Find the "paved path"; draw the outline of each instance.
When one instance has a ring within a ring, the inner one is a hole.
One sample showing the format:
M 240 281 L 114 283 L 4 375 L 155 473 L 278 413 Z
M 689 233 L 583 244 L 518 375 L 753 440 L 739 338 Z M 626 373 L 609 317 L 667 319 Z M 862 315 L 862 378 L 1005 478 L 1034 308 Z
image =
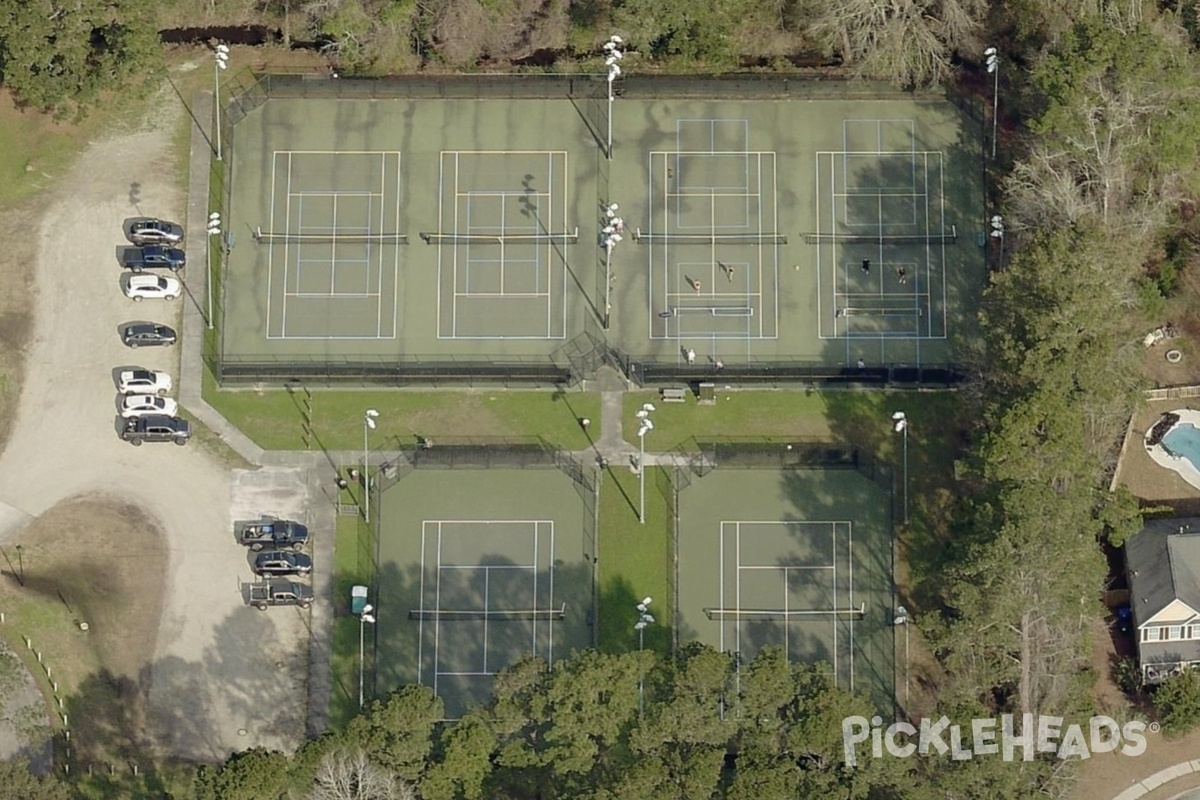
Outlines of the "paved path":
M 1112 800 L 1138 800 L 1163 787 L 1173 781 L 1191 776 L 1200 772 L 1200 760 L 1191 760 L 1163 769 L 1148 777 L 1143 779 L 1133 786 L 1116 795 Z M 1171 800 L 1200 800 L 1200 789 L 1194 789 L 1175 796 Z

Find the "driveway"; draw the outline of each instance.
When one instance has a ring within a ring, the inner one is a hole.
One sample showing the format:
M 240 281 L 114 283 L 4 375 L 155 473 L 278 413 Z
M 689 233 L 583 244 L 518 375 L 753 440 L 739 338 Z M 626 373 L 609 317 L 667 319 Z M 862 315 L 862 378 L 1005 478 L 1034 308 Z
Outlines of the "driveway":
M 136 364 L 170 371 L 179 383 L 179 347 L 128 350 L 116 333 L 121 322 L 137 319 L 161 321 L 180 329 L 181 306 L 189 300 L 132 302 L 119 291 L 121 271 L 116 262 L 122 219 L 142 214 L 182 218 L 185 196 L 173 181 L 179 170 L 170 157 L 173 118 L 158 121 L 163 127 L 93 143 L 70 174 L 58 182 L 55 197 L 35 234 L 40 238 L 38 263 L 23 266 L 36 286 L 34 338 L 26 352 L 25 379 L 13 434 L 0 460 L 0 535 L 8 536 L 64 499 L 97 492 L 140 506 L 165 532 L 170 565 L 155 656 L 149 667 L 147 739 L 166 756 L 213 761 L 246 747 L 291 748 L 303 737 L 307 636 L 305 617 L 291 609 L 253 610 L 242 606 L 241 583 L 250 577 L 245 550 L 234 543 L 231 530 L 231 469 L 197 445 L 148 444 L 135 449 L 116 436 L 113 368 Z M 202 268 L 185 277 L 202 281 Z M 303 510 L 303 495 L 292 507 Z

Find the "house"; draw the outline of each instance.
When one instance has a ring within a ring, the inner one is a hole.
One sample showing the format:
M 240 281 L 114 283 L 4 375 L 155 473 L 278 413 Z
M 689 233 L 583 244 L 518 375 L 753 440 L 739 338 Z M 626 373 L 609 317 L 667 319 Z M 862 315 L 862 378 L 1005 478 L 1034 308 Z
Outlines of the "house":
M 1136 641 L 1139 664 L 1145 683 L 1158 682 L 1189 667 L 1200 666 L 1200 517 L 1158 519 L 1147 521 L 1144 528 L 1126 542 L 1126 566 L 1130 596 L 1131 626 Z

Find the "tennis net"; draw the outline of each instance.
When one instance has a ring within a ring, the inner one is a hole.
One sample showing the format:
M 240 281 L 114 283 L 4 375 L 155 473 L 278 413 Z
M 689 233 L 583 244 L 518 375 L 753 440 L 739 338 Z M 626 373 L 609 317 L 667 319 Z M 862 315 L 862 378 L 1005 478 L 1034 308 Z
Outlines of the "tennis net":
M 724 234 L 692 234 L 647 232 L 637 228 L 634 233 L 634 240 L 640 242 L 651 243 L 716 245 L 721 244 L 780 245 L 788 243 L 788 238 L 785 234 L 771 233 Z
M 705 608 L 704 612 L 710 620 L 727 621 L 802 621 L 811 620 L 862 619 L 865 615 L 865 602 L 857 608 L 853 607 L 825 609 L 749 609 Z
M 471 234 L 428 232 L 420 232 L 419 237 L 429 245 L 441 244 L 534 244 L 547 243 L 574 244 L 578 242 L 579 237 L 577 228 L 572 231 L 557 233 L 525 234 Z
M 712 316 L 724 316 L 747 317 L 753 316 L 753 309 L 745 306 L 681 306 L 671 308 L 675 316 L 687 314 L 708 314 Z
M 407 235 L 395 233 L 343 233 L 335 232 L 318 234 L 263 231 L 260 227 L 254 234 L 254 238 L 260 243 L 268 244 L 273 243 L 327 243 L 338 244 L 342 243 L 351 244 L 366 243 L 389 244 L 401 244 L 407 242 Z
M 827 243 L 856 244 L 911 245 L 946 244 L 956 243 L 958 237 L 956 226 L 952 226 L 948 232 L 937 233 L 896 235 L 892 234 L 848 234 L 826 233 L 803 233 L 804 242 L 810 244 Z
M 560 608 L 507 610 L 487 609 L 459 610 L 437 609 L 411 609 L 408 613 L 409 620 L 431 620 L 454 621 L 479 620 L 511 621 L 526 620 L 536 620 L 559 621 L 565 619 L 566 607 L 564 603 Z

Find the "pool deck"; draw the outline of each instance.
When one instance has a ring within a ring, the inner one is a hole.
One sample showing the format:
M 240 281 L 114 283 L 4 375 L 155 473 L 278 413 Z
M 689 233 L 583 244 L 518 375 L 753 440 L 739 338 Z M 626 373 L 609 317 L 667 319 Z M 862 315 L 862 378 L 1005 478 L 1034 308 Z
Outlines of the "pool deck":
M 1151 431 L 1147 431 L 1142 440 L 1147 453 L 1154 462 L 1160 466 L 1178 473 L 1186 482 L 1196 489 L 1200 489 L 1200 469 L 1187 458 L 1181 455 L 1170 452 L 1162 443 L 1150 445 L 1147 440 Z M 1200 411 L 1185 408 L 1174 410 L 1170 412 L 1179 416 L 1179 421 L 1171 428 L 1171 432 L 1181 424 L 1188 424 L 1200 430 Z M 1164 436 L 1169 435 L 1170 431 Z

